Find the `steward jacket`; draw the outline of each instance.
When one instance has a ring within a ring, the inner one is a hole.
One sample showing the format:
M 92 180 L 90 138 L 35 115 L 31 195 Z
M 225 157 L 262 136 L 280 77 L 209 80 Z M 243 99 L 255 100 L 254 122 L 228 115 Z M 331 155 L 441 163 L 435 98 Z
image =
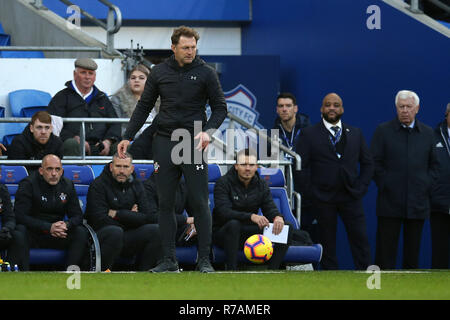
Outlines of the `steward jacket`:
M 82 212 L 79 201 L 73 182 L 69 179 L 63 176 L 57 184 L 53 186 L 47 183 L 39 173 L 38 171 L 34 171 L 31 175 L 25 178 L 20 182 L 16 193 L 14 209 L 18 225 L 22 224 L 33 231 L 49 234 L 51 226 L 54 222 L 62 221 L 68 218 L 66 222 L 69 231 L 75 226 L 82 225 Z
M 37 142 L 30 130 L 30 124 L 23 130 L 22 134 L 16 136 L 13 140 L 11 144 L 8 148 L 8 159 L 23 160 L 41 160 L 45 156 L 49 154 L 53 154 L 58 156 L 62 160 L 64 151 L 62 140 L 58 137 L 51 133 L 50 137 L 46 144 L 41 144 Z M 28 173 L 32 170 L 36 170 L 40 165 L 36 165 L 34 166 L 27 166 Z
M 380 124 L 376 129 L 371 142 L 371 150 L 375 164 L 375 171 L 374 180 L 378 188 L 376 212 L 378 216 L 411 219 L 428 219 L 430 212 L 430 198 L 432 187 L 438 175 L 439 165 L 436 154 L 434 130 L 416 119 L 414 128 L 404 128 L 397 118 L 390 121 Z
M 189 214 L 189 215 L 193 217 L 192 210 L 189 206 L 186 185 L 184 181 L 180 181 L 177 189 L 175 195 L 175 215 L 177 223 L 178 228 L 186 226 L 187 217 L 183 214 L 185 209 Z M 148 179 L 144 181 L 144 186 L 146 191 L 146 195 L 149 201 L 150 209 L 152 215 L 158 216 L 159 212 L 159 203 L 155 178 L 155 174 L 153 173 Z
M 237 171 L 232 167 L 226 174 L 218 179 L 214 188 L 214 202 L 215 206 L 213 212 L 213 226 L 215 229 L 220 227 L 230 220 L 237 220 L 244 224 L 252 225 L 251 214 L 257 214 L 260 208 L 264 216 L 271 222 L 277 216 L 283 216 L 276 207 L 271 194 L 270 189 L 265 181 L 260 176 L 257 171 L 247 187 L 247 189 L 238 177 Z
M 153 122 L 157 127 L 157 133 L 169 137 L 175 129 L 181 128 L 186 129 L 192 134 L 194 133 L 194 121 L 202 121 L 202 126 L 201 130 L 216 129 L 221 125 L 227 114 L 227 107 L 224 95 L 216 72 L 201 59 L 197 56 L 192 63 L 180 67 L 173 55 L 154 67 L 146 82 L 145 88 L 140 100 L 137 104 L 124 135 L 124 139 L 132 140 L 144 123 L 160 95 L 161 101 L 160 110 Z M 210 105 L 212 113 L 208 121 L 206 115 L 206 103 Z
M 125 183 L 120 183 L 114 179 L 108 164 L 106 164 L 101 174 L 90 184 L 87 197 L 86 216 L 88 222 L 96 231 L 105 226 L 114 225 L 121 227 L 125 230 L 134 229 L 148 223 L 157 223 L 157 215 L 151 213 L 143 184 L 136 176 L 134 172 Z M 111 218 L 108 214 L 110 209 L 117 210 L 115 218 Z M 138 213 L 131 210 L 134 204 L 138 204 Z
M 439 173 L 438 178 L 433 187 L 431 195 L 432 211 L 442 212 L 446 214 L 450 214 L 450 143 L 449 139 L 447 121 L 445 120 L 436 127 L 434 132 L 435 134 L 436 152 L 439 163 Z
M 86 102 L 74 89 L 72 85 L 72 81 L 66 81 L 66 88 L 60 91 L 54 96 L 50 102 L 47 110 L 50 114 L 66 118 L 118 118 L 112 104 L 104 92 L 100 91 L 95 85 L 93 88 L 93 92 Z M 86 141 L 98 142 L 109 138 L 113 143 L 120 140 L 121 132 L 121 123 L 86 123 L 85 132 Z M 69 123 L 64 123 L 63 129 L 61 130 L 60 137 L 64 141 L 75 136 L 80 136 L 80 123 L 71 122 Z
M 3 227 L 7 227 L 11 231 L 15 229 L 16 221 L 13 210 L 10 195 L 8 190 L 6 186 L 2 184 L 0 184 L 0 230 L 2 226 Z

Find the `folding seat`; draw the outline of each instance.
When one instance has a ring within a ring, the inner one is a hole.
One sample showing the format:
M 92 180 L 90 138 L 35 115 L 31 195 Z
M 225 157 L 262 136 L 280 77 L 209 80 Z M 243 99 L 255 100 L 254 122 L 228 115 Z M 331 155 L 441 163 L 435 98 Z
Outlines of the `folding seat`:
M 10 103 L 11 111 L 13 117 L 32 117 L 35 112 L 42 110 L 46 110 L 50 101 L 53 97 L 47 92 L 31 89 L 23 89 L 19 90 L 13 91 L 8 94 Z

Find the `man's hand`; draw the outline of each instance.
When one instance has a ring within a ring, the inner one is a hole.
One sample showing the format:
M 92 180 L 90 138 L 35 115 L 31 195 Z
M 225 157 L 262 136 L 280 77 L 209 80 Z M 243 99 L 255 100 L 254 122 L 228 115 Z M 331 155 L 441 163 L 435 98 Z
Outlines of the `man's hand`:
M 57 221 L 51 225 L 50 233 L 53 237 L 60 238 L 66 238 L 67 236 L 67 227 L 65 222 L 63 221 Z
M 2 154 L 2 150 L 5 151 L 7 151 L 7 149 L 1 142 L 0 144 L 0 157 Z
M 136 212 L 140 211 L 137 209 L 139 209 L 137 204 L 134 204 L 132 208 L 131 207 L 131 211 Z
M 256 224 L 257 224 L 260 229 L 262 229 L 267 226 L 269 226 L 269 221 L 266 217 L 262 215 L 252 214 L 251 217 L 251 221 Z
M 98 154 L 101 156 L 108 156 L 110 152 L 111 142 L 111 141 L 107 139 L 103 141 L 102 142 L 104 146 L 103 150 Z
M 276 235 L 280 234 L 284 226 L 284 221 L 282 217 L 280 216 L 278 216 L 274 218 L 273 222 L 273 226 L 272 233 Z
M 125 152 L 126 152 L 128 147 L 130 143 L 130 141 L 128 140 L 122 140 L 118 145 L 117 147 L 117 151 L 120 158 L 124 159 L 125 157 Z
M 206 151 L 211 139 L 208 134 L 209 133 L 203 132 L 201 132 L 195 136 L 194 139 L 197 140 L 198 138 L 199 142 L 196 147 L 196 150 L 200 151 L 202 150 Z
M 90 155 L 91 153 L 90 146 L 88 142 L 86 140 L 85 142 L 85 151 L 86 155 Z M 81 137 L 77 136 L 72 137 L 78 142 L 79 145 L 80 143 L 80 138 Z
M 108 212 L 108 216 L 109 216 L 114 219 L 116 217 L 117 211 L 118 210 L 113 210 L 111 208 Z

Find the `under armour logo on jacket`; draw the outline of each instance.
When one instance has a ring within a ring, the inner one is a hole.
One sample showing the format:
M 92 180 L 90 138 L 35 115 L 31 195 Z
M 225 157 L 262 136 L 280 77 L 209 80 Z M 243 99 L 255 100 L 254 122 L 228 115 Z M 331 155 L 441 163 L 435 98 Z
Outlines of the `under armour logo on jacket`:
M 201 168 L 203 170 L 204 169 L 204 165 L 203 164 L 201 165 L 196 165 L 196 169 L 198 172 Z
M 43 196 L 41 196 L 41 201 L 43 201 L 47 202 L 47 198 Z
M 190 80 L 195 80 L 198 78 L 196 76 L 192 76 L 191 75 Z

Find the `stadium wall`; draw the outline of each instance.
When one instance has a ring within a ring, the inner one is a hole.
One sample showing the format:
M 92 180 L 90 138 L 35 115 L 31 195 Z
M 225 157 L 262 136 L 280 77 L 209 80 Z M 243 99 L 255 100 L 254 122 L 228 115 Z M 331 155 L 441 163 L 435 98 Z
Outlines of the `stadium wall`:
M 361 127 L 369 144 L 377 124 L 396 117 L 394 102 L 395 94 L 402 89 L 409 89 L 418 93 L 421 103 L 418 119 L 433 127 L 443 119 L 445 107 L 450 100 L 450 58 L 450 41 L 448 37 L 382 1 L 372 0 L 320 0 L 282 0 L 278 1 L 261 0 L 253 2 L 253 16 L 252 23 L 242 28 L 242 55 L 280 55 L 280 73 L 281 91 L 292 91 L 297 97 L 300 111 L 310 115 L 314 123 L 320 120 L 319 110 L 323 97 L 330 92 L 336 92 L 343 98 L 345 113 L 342 119 L 349 124 Z M 376 188 L 373 183 L 364 201 L 373 256 L 375 251 L 376 218 L 375 213 Z M 352 258 L 341 223 L 338 232 L 338 254 L 341 269 L 353 268 Z M 429 269 L 431 260 L 431 242 L 428 221 L 424 228 L 419 267 Z M 275 116 L 273 110 L 260 110 L 261 118 Z

